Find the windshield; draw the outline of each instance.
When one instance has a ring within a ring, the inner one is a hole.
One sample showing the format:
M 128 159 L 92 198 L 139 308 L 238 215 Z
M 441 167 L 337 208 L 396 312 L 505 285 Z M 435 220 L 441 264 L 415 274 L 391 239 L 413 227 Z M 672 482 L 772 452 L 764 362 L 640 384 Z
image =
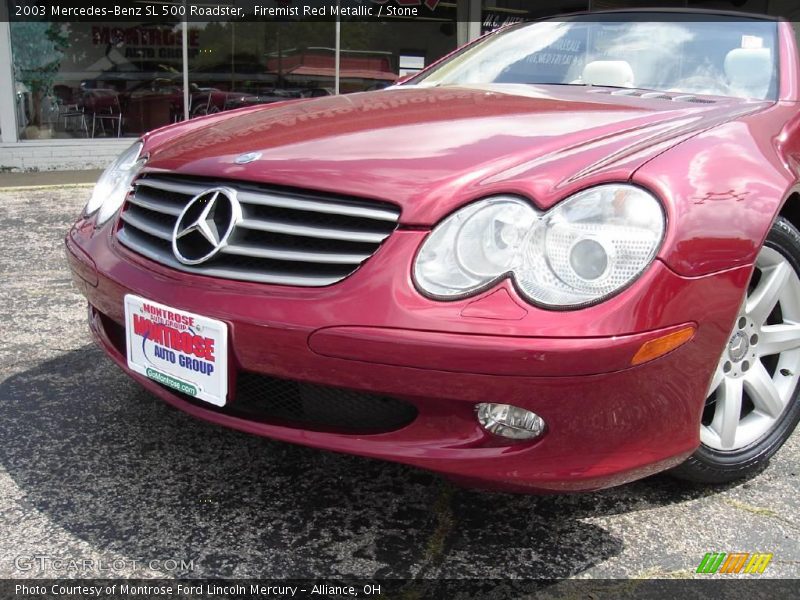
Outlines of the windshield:
M 509 27 L 458 53 L 431 71 L 413 79 L 408 83 L 420 85 L 462 85 L 495 83 L 589 85 L 644 89 L 691 94 L 703 94 L 774 100 L 777 96 L 777 75 L 776 56 L 777 22 L 734 17 L 713 16 L 714 21 L 702 20 L 696 15 L 657 13 L 618 13 L 613 15 L 584 15 Z

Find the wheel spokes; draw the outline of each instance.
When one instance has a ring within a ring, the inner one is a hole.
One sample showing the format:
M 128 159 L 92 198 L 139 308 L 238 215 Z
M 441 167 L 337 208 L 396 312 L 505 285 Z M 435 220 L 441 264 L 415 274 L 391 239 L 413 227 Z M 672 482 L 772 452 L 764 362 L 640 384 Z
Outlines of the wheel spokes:
M 781 413 L 783 409 L 783 403 L 778 389 L 769 373 L 763 364 L 758 360 L 744 378 L 744 386 L 748 393 L 748 395 L 756 408 L 760 411 L 773 418 L 777 418 Z
M 710 427 L 718 434 L 723 448 L 734 448 L 736 433 L 739 424 L 743 394 L 743 383 L 741 379 L 724 378 L 717 390 L 715 413 Z
M 758 353 L 762 356 L 772 355 L 781 353 L 785 351 L 800 348 L 800 324 L 792 323 L 783 323 L 774 325 L 766 325 L 761 328 L 761 335 L 758 344 Z
M 746 304 L 746 312 L 756 324 L 761 325 L 765 322 L 777 303 L 784 288 L 792 275 L 792 268 L 785 260 L 762 270 L 760 282 L 747 299 Z
M 709 386 L 709 390 L 708 395 L 712 393 L 717 390 L 723 381 L 725 375 L 722 369 L 722 365 L 720 364 L 715 371 Z

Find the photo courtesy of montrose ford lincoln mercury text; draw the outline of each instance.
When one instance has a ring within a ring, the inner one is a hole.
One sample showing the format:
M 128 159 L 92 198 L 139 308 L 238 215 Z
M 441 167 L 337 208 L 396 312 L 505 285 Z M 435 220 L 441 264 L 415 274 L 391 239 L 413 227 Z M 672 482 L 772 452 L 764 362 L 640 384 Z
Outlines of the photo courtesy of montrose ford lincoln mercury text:
M 405 463 L 436 471 L 467 485 L 534 492 L 588 490 L 617 485 L 667 469 L 685 479 L 718 484 L 758 472 L 791 434 L 800 418 L 800 60 L 791 23 L 730 13 L 639 11 L 581 14 L 501 28 L 466 46 L 405 81 L 381 91 L 281 102 L 197 118 L 146 133 L 106 170 L 66 240 L 69 264 L 88 305 L 90 327 L 105 352 L 137 382 L 175 407 L 203 420 L 278 440 Z

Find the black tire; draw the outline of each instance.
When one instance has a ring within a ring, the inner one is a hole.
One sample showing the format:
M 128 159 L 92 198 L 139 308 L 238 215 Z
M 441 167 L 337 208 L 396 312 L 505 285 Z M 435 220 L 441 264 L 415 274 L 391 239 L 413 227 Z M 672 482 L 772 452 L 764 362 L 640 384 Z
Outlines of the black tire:
M 788 405 L 771 430 L 762 437 L 744 448 L 731 451 L 721 451 L 702 444 L 685 462 L 669 472 L 680 479 L 701 483 L 720 484 L 754 476 L 766 467 L 770 459 L 787 440 L 800 420 L 800 401 L 797 396 L 800 383 L 795 387 Z M 779 217 L 773 225 L 764 244 L 779 252 L 800 276 L 800 232 L 786 219 Z

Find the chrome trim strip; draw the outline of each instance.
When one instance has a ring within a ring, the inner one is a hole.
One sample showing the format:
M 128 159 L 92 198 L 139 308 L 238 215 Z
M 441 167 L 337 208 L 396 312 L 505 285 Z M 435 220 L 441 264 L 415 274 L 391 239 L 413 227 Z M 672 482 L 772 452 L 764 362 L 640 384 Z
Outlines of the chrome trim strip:
M 239 193 L 239 200 L 244 204 L 251 204 L 274 207 L 347 216 L 391 222 L 396 222 L 399 216 L 397 212 L 386 209 L 362 207 L 332 202 L 296 198 L 291 196 L 282 197 L 269 193 L 258 193 L 242 189 Z
M 329 264 L 357 265 L 370 257 L 372 253 L 313 252 L 298 250 L 287 250 L 271 247 L 259 247 L 234 243 L 230 243 L 220 251 L 224 254 L 230 254 L 275 260 Z
M 390 233 L 382 233 L 358 231 L 354 230 L 336 229 L 305 225 L 300 225 L 274 220 L 269 221 L 249 218 L 245 218 L 236 226 L 246 229 L 306 237 L 354 242 L 381 243 Z
M 177 217 L 181 214 L 181 208 L 178 206 L 172 206 L 166 203 L 162 203 L 155 200 L 142 198 L 140 194 L 132 194 L 128 200 L 130 203 L 147 210 Z
M 121 216 L 122 220 L 133 227 L 153 236 L 168 242 L 171 242 L 173 233 L 172 228 L 168 229 L 161 225 L 148 222 L 129 212 L 123 212 Z
M 301 275 L 288 275 L 266 272 L 257 272 L 247 269 L 225 268 L 208 266 L 200 267 L 192 267 L 182 264 L 175 259 L 171 252 L 161 252 L 136 241 L 125 229 L 118 231 L 118 238 L 121 243 L 132 250 L 158 263 L 173 269 L 198 275 L 262 283 L 301 286 L 305 287 L 330 285 L 339 281 L 345 276 Z

